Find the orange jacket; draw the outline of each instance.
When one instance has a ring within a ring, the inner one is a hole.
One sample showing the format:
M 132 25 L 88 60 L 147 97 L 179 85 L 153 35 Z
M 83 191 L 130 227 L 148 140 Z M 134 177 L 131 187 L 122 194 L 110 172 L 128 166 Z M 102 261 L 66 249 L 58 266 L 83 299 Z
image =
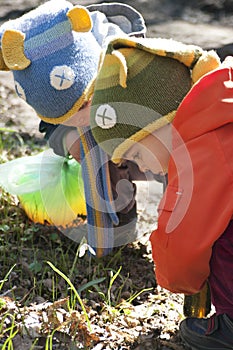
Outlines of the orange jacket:
M 210 273 L 209 264 L 213 244 L 221 235 L 232 218 L 233 210 L 233 67 L 223 67 L 206 75 L 195 84 L 180 105 L 173 123 L 173 149 L 168 171 L 168 186 L 158 208 L 158 227 L 151 235 L 152 250 L 158 284 L 172 292 L 190 294 L 198 292 L 204 284 Z

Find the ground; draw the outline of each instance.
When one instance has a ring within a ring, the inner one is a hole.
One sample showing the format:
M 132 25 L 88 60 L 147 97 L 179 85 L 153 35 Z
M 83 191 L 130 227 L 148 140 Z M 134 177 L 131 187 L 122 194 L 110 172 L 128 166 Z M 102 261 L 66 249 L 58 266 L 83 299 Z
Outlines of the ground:
M 161 186 L 155 185 L 153 190 L 144 184 L 138 184 L 138 209 L 139 217 L 138 224 L 139 240 L 120 249 L 115 249 L 112 254 L 102 259 L 92 259 L 86 254 L 83 258 L 77 257 L 78 245 L 70 240 L 54 227 L 31 223 L 25 215 L 16 198 L 10 198 L 11 205 L 7 204 L 9 199 L 6 194 L 2 195 L 0 211 L 1 219 L 0 232 L 1 252 L 0 303 L 4 301 L 5 305 L 0 305 L 1 328 L 0 347 L 15 329 L 9 327 L 13 323 L 12 318 L 17 316 L 16 327 L 19 331 L 13 340 L 13 348 L 17 350 L 32 349 L 32 342 L 37 339 L 34 349 L 46 349 L 47 343 L 46 336 L 51 329 L 58 329 L 54 335 L 52 349 L 81 349 L 83 344 L 90 349 L 133 349 L 142 350 L 146 349 L 179 350 L 185 349 L 178 335 L 178 324 L 182 318 L 183 296 L 170 293 L 157 286 L 148 238 L 155 221 L 152 217 L 162 192 Z M 148 36 L 170 37 L 185 42 L 216 49 L 223 57 L 232 50 L 232 25 L 233 1 L 222 1 L 200 0 L 195 2 L 189 1 L 136 1 L 127 1 L 143 13 L 148 27 Z M 46 144 L 38 130 L 38 118 L 32 109 L 16 97 L 13 87 L 13 81 L 10 73 L 0 73 L 0 127 L 9 129 L 1 131 L 1 139 L 2 161 L 7 161 L 14 158 L 37 153 L 46 148 Z M 14 2 L 3 0 L 0 6 L 1 11 L 0 18 L 1 22 L 20 15 L 42 1 L 18 0 Z M 67 275 L 77 289 L 81 286 L 87 287 L 80 293 L 93 328 L 91 333 L 82 318 L 81 313 L 82 309 L 75 297 L 75 293 L 67 289 L 69 283 L 45 263 L 49 260 Z M 4 277 L 12 267 L 11 273 L 5 281 Z M 79 1 L 86 6 L 90 1 Z M 70 297 L 68 308 L 66 296 Z M 74 304 L 80 307 L 71 306 L 72 300 Z M 10 330 L 6 330 L 6 321 Z

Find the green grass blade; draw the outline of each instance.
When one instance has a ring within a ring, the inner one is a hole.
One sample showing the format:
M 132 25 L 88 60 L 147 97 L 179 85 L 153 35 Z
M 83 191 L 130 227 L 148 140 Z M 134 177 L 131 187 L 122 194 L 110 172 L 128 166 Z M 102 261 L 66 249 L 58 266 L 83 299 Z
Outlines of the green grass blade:
M 54 271 L 55 272 L 61 276 L 67 283 L 70 287 L 72 291 L 73 291 L 79 302 L 85 317 L 89 329 L 91 332 L 91 324 L 88 316 L 84 305 L 80 296 L 78 292 L 74 286 L 73 284 L 68 277 L 51 263 L 52 262 L 47 261 L 47 263 Z

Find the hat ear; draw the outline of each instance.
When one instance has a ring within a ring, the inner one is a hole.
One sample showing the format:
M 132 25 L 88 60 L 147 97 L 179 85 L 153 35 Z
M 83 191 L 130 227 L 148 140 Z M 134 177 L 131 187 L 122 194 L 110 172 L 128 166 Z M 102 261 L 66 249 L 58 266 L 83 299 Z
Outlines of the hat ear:
M 77 5 L 67 12 L 67 16 L 70 21 L 72 25 L 72 29 L 77 32 L 87 32 L 91 30 L 92 28 L 92 20 L 90 16 L 89 12 L 85 7 Z
M 192 73 L 192 79 L 194 83 L 198 81 L 201 77 L 211 71 L 216 69 L 220 66 L 221 62 L 219 57 L 215 51 L 213 50 L 209 51 L 204 51 L 203 53 L 197 61 L 193 68 Z
M 24 52 L 24 42 L 25 36 L 22 32 L 14 30 L 6 30 L 3 35 L 2 38 L 2 53 L 4 61 L 7 67 L 11 70 L 23 70 L 29 66 L 31 62 L 26 56 Z
M 9 68 L 7 67 L 3 58 L 2 50 L 0 48 L 0 70 L 5 71 L 9 71 Z

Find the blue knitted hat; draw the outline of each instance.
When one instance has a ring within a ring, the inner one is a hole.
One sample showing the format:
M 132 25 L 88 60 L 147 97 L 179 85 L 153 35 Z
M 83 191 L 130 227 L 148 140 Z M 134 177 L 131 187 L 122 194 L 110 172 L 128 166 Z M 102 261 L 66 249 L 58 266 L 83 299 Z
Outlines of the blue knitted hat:
M 70 118 L 89 98 L 92 93 L 93 83 L 96 75 L 101 48 L 91 30 L 92 22 L 89 12 L 85 7 L 75 6 L 64 0 L 51 0 L 19 18 L 8 22 L 2 28 L 0 64 L 2 69 L 10 69 L 14 74 L 16 92 L 21 97 L 25 99 L 27 103 L 33 107 L 41 119 L 50 123 L 59 124 Z

